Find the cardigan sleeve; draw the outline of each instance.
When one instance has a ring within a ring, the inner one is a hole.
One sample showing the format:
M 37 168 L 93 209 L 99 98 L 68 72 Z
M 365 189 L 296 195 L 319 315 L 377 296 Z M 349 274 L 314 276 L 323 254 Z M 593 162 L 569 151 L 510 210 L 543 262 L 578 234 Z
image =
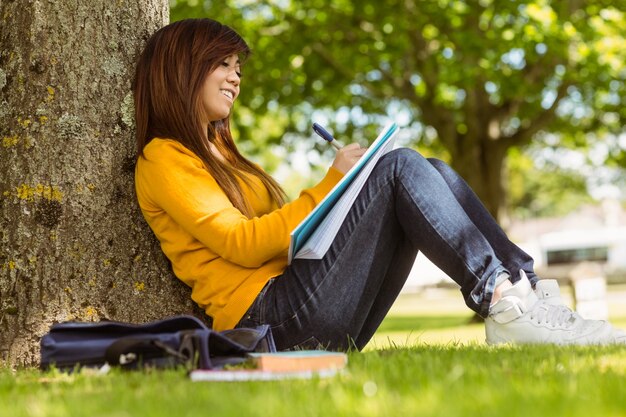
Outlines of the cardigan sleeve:
M 139 158 L 137 170 L 137 191 L 142 209 L 147 212 L 164 211 L 175 223 L 217 255 L 229 261 L 245 267 L 254 268 L 284 252 L 289 246 L 290 233 L 323 198 L 342 177 L 342 173 L 331 167 L 323 179 L 315 186 L 302 192 L 298 198 L 262 216 L 249 219 L 235 208 L 212 176 L 204 168 L 200 159 L 181 145 L 173 141 L 166 141 L 157 148 L 150 151 L 144 150 L 144 157 Z

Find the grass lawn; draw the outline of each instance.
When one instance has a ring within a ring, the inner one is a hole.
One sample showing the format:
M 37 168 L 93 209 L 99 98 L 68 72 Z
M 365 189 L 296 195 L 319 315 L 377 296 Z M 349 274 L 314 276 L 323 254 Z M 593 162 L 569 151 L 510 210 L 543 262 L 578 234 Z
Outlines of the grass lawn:
M 333 378 L 296 381 L 229 383 L 189 382 L 184 371 L 122 373 L 117 371 L 100 376 L 84 372 L 71 375 L 51 372 L 43 374 L 35 370 L 21 370 L 16 373 L 0 368 L 0 417 L 41 416 L 237 416 L 469 416 L 626 416 L 626 347 L 557 347 L 553 346 L 489 347 L 484 344 L 482 325 L 466 325 L 469 314 L 455 296 L 441 292 L 424 297 L 420 295 L 402 296 L 374 339 L 363 353 L 350 353 L 348 370 Z M 626 328 L 626 311 L 616 302 L 616 309 L 611 309 L 612 318 Z

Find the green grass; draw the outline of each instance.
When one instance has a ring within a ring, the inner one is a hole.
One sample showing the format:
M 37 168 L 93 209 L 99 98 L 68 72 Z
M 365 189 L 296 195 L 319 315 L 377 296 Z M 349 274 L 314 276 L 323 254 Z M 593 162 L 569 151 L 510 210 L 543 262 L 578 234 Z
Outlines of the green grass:
M 15 374 L 0 370 L 0 415 L 13 417 L 30 416 L 351 416 L 463 416 L 471 415 L 492 416 L 624 416 L 626 411 L 623 395 L 626 390 L 626 350 L 622 348 L 559 348 L 550 346 L 489 348 L 483 345 L 451 345 L 387 349 L 350 355 L 347 372 L 333 378 L 298 381 L 231 383 L 190 382 L 182 371 L 121 373 L 115 372 L 102 376 L 83 374 L 69 375 L 23 370 Z
M 43 373 L 28 369 L 15 372 L 0 368 L 0 417 L 72 416 L 109 417 L 142 416 L 273 416 L 494 416 L 626 416 L 626 347 L 558 347 L 554 346 L 488 347 L 481 341 L 484 337 L 482 324 L 466 325 L 471 316 L 454 294 L 436 293 L 425 297 L 410 295 L 401 297 L 364 353 L 350 353 L 346 371 L 334 378 L 290 381 L 231 383 L 190 382 L 184 370 L 123 373 L 117 370 L 105 375 L 83 372 L 70 375 L 57 372 Z M 625 308 L 611 309 L 615 323 L 626 324 Z

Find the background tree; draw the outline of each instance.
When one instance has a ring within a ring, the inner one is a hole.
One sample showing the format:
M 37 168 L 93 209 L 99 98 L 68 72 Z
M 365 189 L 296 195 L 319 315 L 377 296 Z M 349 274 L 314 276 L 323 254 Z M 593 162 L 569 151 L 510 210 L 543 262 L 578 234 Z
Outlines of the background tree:
M 0 362 L 25 365 L 37 363 L 39 340 L 51 323 L 72 319 L 82 320 L 113 319 L 138 322 L 159 318 L 165 315 L 193 311 L 187 290 L 173 277 L 156 241 L 139 213 L 133 189 L 134 143 L 132 97 L 130 90 L 135 60 L 147 37 L 169 20 L 167 0 L 114 1 L 8 1 L 0 2 L 0 139 L 0 347 Z
M 412 130 L 413 143 L 440 144 L 448 153 L 452 166 L 464 176 L 494 216 L 498 217 L 505 203 L 505 191 L 502 180 L 504 163 L 509 150 L 524 146 L 548 131 L 574 146 L 588 146 L 590 140 L 605 141 L 622 132 L 626 114 L 624 1 L 471 0 L 348 0 L 328 2 L 319 0 L 285 1 L 256 1 L 231 0 L 202 2 L 178 0 L 172 11 L 173 19 L 190 16 L 209 15 L 234 26 L 249 40 L 255 53 L 246 67 L 246 79 L 241 99 L 252 115 L 268 114 L 292 131 L 309 131 L 311 114 L 325 110 L 337 114 L 329 118 L 340 136 L 352 136 L 356 125 L 360 135 L 372 136 L 371 126 L 380 124 L 381 115 L 391 116 Z M 251 117 L 239 123 L 244 140 L 259 140 L 257 131 L 251 131 Z M 615 141 L 611 151 L 618 161 L 623 151 Z
M 593 205 L 593 200 L 588 191 L 587 177 L 584 172 L 571 168 L 565 168 L 550 160 L 546 160 L 530 151 L 523 153 L 516 149 L 509 152 L 508 163 L 508 170 L 505 183 L 509 185 L 507 196 L 509 201 L 508 205 L 513 208 L 514 212 L 512 216 L 518 219 L 525 219 L 543 217 L 558 217 L 566 215 L 586 204 Z M 535 152 L 541 154 L 543 149 Z M 540 163 L 540 168 L 536 167 Z

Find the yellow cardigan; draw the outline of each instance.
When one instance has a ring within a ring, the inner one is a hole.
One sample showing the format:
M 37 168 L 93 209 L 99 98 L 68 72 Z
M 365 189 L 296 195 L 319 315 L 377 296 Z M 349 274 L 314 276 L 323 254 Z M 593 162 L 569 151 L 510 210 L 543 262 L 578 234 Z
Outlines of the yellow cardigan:
M 135 174 L 137 196 L 143 215 L 159 240 L 163 251 L 171 262 L 176 276 L 192 288 L 192 300 L 200 305 L 213 320 L 213 326 L 217 331 L 233 328 L 242 317 L 268 280 L 281 274 L 286 267 L 290 233 L 300 222 L 323 198 L 342 177 L 342 173 L 331 167 L 319 184 L 302 192 L 298 198 L 279 209 L 272 203 L 268 191 L 257 178 L 253 178 L 253 189 L 240 180 L 242 188 L 254 211 L 255 217 L 249 219 L 235 208 L 211 175 L 204 169 L 202 161 L 192 152 L 175 140 L 155 138 L 145 147 L 143 156 L 138 159 Z

